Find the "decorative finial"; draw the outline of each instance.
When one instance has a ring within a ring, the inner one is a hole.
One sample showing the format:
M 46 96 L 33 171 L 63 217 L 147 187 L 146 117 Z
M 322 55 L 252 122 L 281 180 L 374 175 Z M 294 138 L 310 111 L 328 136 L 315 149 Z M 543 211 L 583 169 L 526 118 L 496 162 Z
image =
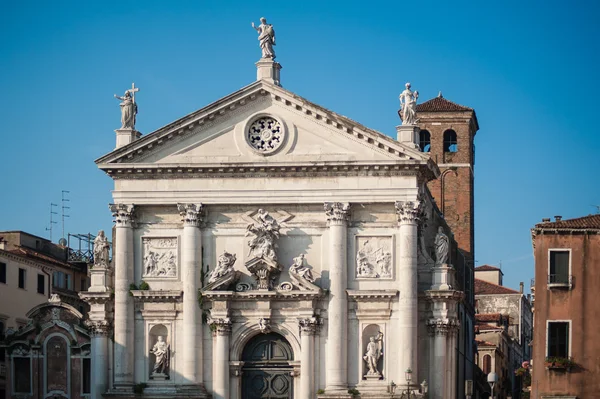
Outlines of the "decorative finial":
M 439 91 L 437 98 L 438 97 L 439 98 L 443 98 L 442 91 Z
M 254 22 L 251 23 L 252 27 L 259 33 L 258 39 L 262 52 L 262 59 L 270 59 L 274 60 L 276 57 L 273 47 L 276 43 L 275 42 L 275 32 L 273 27 L 271 24 L 267 24 L 266 18 L 262 17 L 260 19 L 261 24 L 259 26 L 255 26 Z

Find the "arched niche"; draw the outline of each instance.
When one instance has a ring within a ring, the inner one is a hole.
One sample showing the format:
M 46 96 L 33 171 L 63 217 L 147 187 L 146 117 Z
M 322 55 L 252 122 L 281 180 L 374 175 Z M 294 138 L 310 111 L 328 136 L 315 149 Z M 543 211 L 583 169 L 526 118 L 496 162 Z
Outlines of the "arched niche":
M 383 379 L 384 371 L 384 361 L 383 356 L 384 352 L 383 329 L 379 324 L 368 324 L 363 328 L 361 340 L 362 344 L 362 351 L 361 355 L 362 365 L 362 375 L 364 379 L 371 380 L 376 380 Z M 379 349 L 379 357 L 376 363 L 376 369 L 380 375 L 376 374 L 370 373 L 370 368 L 368 364 L 367 353 L 372 354 L 374 353 L 373 348 Z M 371 343 L 376 347 L 368 347 Z
M 149 368 L 149 378 L 155 380 L 162 380 L 169 379 L 170 373 L 171 350 L 170 343 L 170 336 L 168 327 L 162 324 L 156 324 L 150 328 L 148 338 Z
M 47 336 L 44 342 L 44 388 L 45 396 L 58 397 L 70 397 L 71 375 L 71 351 L 69 339 L 64 335 L 60 333 L 55 333 Z

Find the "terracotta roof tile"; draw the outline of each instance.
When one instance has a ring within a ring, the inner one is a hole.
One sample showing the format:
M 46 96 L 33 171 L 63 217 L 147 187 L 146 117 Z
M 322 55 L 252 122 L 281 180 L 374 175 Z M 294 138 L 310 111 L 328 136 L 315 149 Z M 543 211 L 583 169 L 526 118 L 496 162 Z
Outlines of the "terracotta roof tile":
M 18 247 L 18 248 L 7 251 L 8 252 L 27 258 L 31 260 L 53 264 L 72 269 L 74 268 L 74 266 L 66 262 L 61 261 L 57 259 L 40 253 L 25 247 Z
M 497 267 L 489 265 L 482 265 L 474 268 L 475 271 L 501 271 L 501 269 Z
M 563 229 L 567 230 L 582 229 L 600 229 L 600 214 L 595 214 L 582 217 L 551 222 L 545 222 L 539 223 L 535 225 L 535 229 L 546 230 L 546 229 L 555 230 L 559 230 Z
M 503 319 L 503 315 L 499 313 L 489 313 L 487 314 L 475 314 L 475 317 L 476 321 L 488 322 L 491 321 L 499 322 Z
M 502 331 L 505 329 L 502 327 L 496 326 L 484 323 L 476 323 L 475 328 L 475 332 L 477 333 L 481 331 Z
M 473 111 L 473 109 L 468 107 L 463 106 L 448 100 L 441 96 L 439 96 L 417 105 L 417 112 L 442 112 L 465 111 Z
M 475 279 L 475 295 L 488 295 L 511 294 L 520 294 L 520 292 L 506 287 L 487 282 L 479 279 Z

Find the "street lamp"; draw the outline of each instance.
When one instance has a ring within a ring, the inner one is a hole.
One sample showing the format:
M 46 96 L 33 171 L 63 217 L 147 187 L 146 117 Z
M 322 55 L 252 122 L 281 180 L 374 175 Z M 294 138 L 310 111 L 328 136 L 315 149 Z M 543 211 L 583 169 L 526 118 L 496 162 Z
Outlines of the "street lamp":
M 497 381 L 498 381 L 498 377 L 496 373 L 494 372 L 490 372 L 487 377 L 487 381 L 491 388 L 491 399 L 494 399 L 494 386 Z
M 388 391 L 392 396 L 392 397 L 394 396 L 397 385 L 395 384 L 393 380 L 392 380 L 389 385 L 388 387 Z
M 403 392 L 402 396 L 403 398 L 405 393 L 406 393 L 406 398 L 409 399 L 411 398 L 411 392 L 410 388 L 412 379 L 412 371 L 409 367 L 405 372 L 406 386 L 407 387 L 405 392 L 404 392 Z

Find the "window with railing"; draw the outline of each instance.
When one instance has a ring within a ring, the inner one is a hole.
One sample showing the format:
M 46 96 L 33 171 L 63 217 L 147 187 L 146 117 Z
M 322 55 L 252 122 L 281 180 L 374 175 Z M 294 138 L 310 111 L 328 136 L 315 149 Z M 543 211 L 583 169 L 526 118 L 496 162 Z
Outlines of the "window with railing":
M 549 265 L 548 286 L 549 288 L 556 287 L 571 287 L 572 279 L 570 273 L 570 250 L 550 250 L 549 255 Z

